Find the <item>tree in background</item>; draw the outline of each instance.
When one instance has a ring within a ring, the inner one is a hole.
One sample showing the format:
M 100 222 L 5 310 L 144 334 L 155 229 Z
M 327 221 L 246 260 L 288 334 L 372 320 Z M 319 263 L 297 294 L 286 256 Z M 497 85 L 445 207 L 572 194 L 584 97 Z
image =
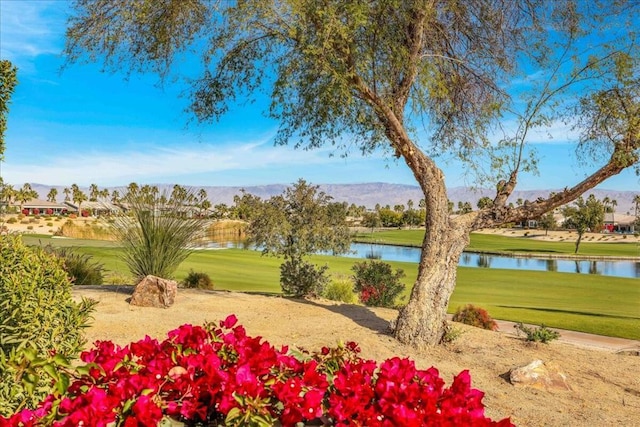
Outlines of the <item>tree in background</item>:
M 29 183 L 25 183 L 21 189 L 16 192 L 14 198 L 19 204 L 19 208 L 21 212 L 23 209 L 23 204 L 29 201 L 38 197 L 38 193 L 33 189 Z
M 365 212 L 362 216 L 361 224 L 363 227 L 370 228 L 372 233 L 374 229 L 382 226 L 382 222 L 378 213 L 379 212 Z
M 437 344 L 445 334 L 447 306 L 456 282 L 458 260 L 473 230 L 534 218 L 570 202 L 618 172 L 638 164 L 640 146 L 639 43 L 635 42 L 639 2 L 563 2 L 498 0 L 391 1 L 350 2 L 329 0 L 320 3 L 299 0 L 223 2 L 197 1 L 177 2 L 77 0 L 68 26 L 66 52 L 70 61 L 104 59 L 106 69 L 157 72 L 163 79 L 171 75 L 173 60 L 197 49 L 204 64 L 198 77 L 190 68 L 188 78 L 192 97 L 191 109 L 200 122 L 218 120 L 240 96 L 251 95 L 260 90 L 271 90 L 270 115 L 280 123 L 275 143 L 293 142 L 296 147 L 314 148 L 328 143 L 343 153 L 354 147 L 366 154 L 381 149 L 405 161 L 423 192 L 426 204 L 426 230 L 418 272 L 408 304 L 400 311 L 394 335 L 402 342 L 421 347 Z M 583 131 L 579 145 L 594 154 L 596 166 L 584 179 L 551 197 L 513 208 L 506 205 L 522 173 L 536 172 L 535 152 L 526 144 L 533 129 L 551 130 L 562 115 Z M 445 176 L 436 162 L 442 152 L 460 159 L 480 183 L 492 183 L 496 190 L 491 207 L 449 218 Z M 512 88 L 521 82 L 512 98 L 505 88 Z
M 543 228 L 545 231 L 545 235 L 549 234 L 548 233 L 548 230 L 554 230 L 557 226 L 557 222 L 555 218 L 553 210 L 552 212 L 548 212 L 539 218 L 538 223 L 539 227 Z
M 346 224 L 346 210 L 342 204 L 331 203 L 332 198 L 319 190 L 317 186 L 311 186 L 301 179 L 296 183 L 286 189 L 284 193 L 266 200 L 256 207 L 257 211 L 252 215 L 248 231 L 249 242 L 262 249 L 262 253 L 284 258 L 280 278 L 282 289 L 285 294 L 297 296 L 319 296 L 328 281 L 325 271 L 327 267 L 317 267 L 304 259 L 310 255 L 320 252 L 330 252 L 335 255 L 345 253 L 349 250 L 350 241 L 349 230 Z
M 73 202 L 77 207 L 78 211 L 78 215 L 82 216 L 82 213 L 81 206 L 83 202 L 87 201 L 87 195 L 80 189 L 78 185 L 74 183 L 74 184 L 71 185 L 71 197 Z
M 97 201 L 100 194 L 100 191 L 98 185 L 94 183 L 91 183 L 89 187 L 89 201 L 93 202 Z
M 603 203 L 595 198 L 594 194 L 590 194 L 586 201 L 582 197 L 578 197 L 572 206 L 565 207 L 563 212 L 565 217 L 564 227 L 569 228 L 573 228 L 578 232 L 578 237 L 575 246 L 575 252 L 577 255 L 584 232 L 591 231 L 597 232 L 601 230 L 603 225 L 605 209 Z
M 240 195 L 234 195 L 234 205 L 231 211 L 233 218 L 250 222 L 259 210 L 262 205 L 262 201 L 260 197 L 254 195 L 246 192 L 245 189 L 240 189 Z
M 47 200 L 52 203 L 56 203 L 56 199 L 58 194 L 58 190 L 54 187 L 52 187 L 49 191 L 47 195 Z
M 494 201 L 490 198 L 486 196 L 485 196 L 481 198 L 480 198 L 477 203 L 477 207 L 480 209 L 490 208 L 492 206 L 493 202 Z
M 11 97 L 18 82 L 17 79 L 17 68 L 8 60 L 0 60 L 0 162 L 4 160 L 4 156 L 5 146 L 4 137 L 7 127 L 7 119 Z
M 9 206 L 14 199 L 16 194 L 16 191 L 12 185 L 4 183 L 4 180 L 0 176 L 0 207 L 3 211 L 5 204 Z

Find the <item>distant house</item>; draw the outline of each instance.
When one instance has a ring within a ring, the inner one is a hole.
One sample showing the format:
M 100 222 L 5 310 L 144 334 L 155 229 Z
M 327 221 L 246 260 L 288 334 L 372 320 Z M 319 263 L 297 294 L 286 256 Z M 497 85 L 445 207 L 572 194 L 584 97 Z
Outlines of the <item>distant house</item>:
M 636 217 L 632 215 L 628 215 L 610 212 L 605 213 L 604 221 L 603 232 L 614 233 L 633 233 L 635 230 L 635 223 Z
M 69 207 L 65 204 L 57 203 L 44 200 L 36 199 L 32 199 L 27 202 L 22 204 L 23 211 L 27 210 L 26 215 L 50 214 L 57 215 L 64 214 L 70 211 Z
M 107 201 L 86 201 L 80 204 L 81 211 L 88 211 L 90 216 L 99 216 L 116 214 L 122 211 L 121 208 Z M 78 205 L 70 201 L 66 201 L 65 203 L 69 208 L 69 210 L 75 212 L 79 212 Z

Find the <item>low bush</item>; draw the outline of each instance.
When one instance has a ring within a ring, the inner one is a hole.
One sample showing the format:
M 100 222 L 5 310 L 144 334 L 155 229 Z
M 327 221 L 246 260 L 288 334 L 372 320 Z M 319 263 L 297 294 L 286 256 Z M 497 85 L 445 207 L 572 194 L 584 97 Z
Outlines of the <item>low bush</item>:
M 0 332 L 0 414 L 8 415 L 21 407 L 31 407 L 52 391 L 51 377 L 46 372 L 43 362 L 52 358 L 61 361 L 66 358 L 76 357 L 85 343 L 82 330 L 87 324 L 91 313 L 96 302 L 84 299 L 78 303 L 74 302 L 71 293 L 72 284 L 63 268 L 61 260 L 45 252 L 42 248 L 25 246 L 19 236 L 1 235 L 0 240 Z
M 361 302 L 368 306 L 390 307 L 394 307 L 398 295 L 403 291 L 405 286 L 400 281 L 405 275 L 402 269 L 398 269 L 394 273 L 390 264 L 380 261 L 371 260 L 366 262 L 357 263 L 352 267 L 355 292 L 356 291 L 359 295 Z
M 485 309 L 469 304 L 463 307 L 459 307 L 452 317 L 453 321 L 462 323 L 476 327 L 494 331 L 498 329 L 497 323 L 491 317 Z
M 338 301 L 350 304 L 355 304 L 358 300 L 357 295 L 354 293 L 352 281 L 348 278 L 344 277 L 338 277 L 331 280 L 324 289 L 323 296 L 329 300 Z
M 97 342 L 95 347 L 81 355 L 84 365 L 65 370 L 69 385 L 62 393 L 49 395 L 35 410 L 25 409 L 6 420 L 0 419 L 0 424 L 10 426 L 63 425 L 104 425 L 144 426 L 171 425 L 176 421 L 185 425 L 266 426 L 328 425 L 401 426 L 513 426 L 508 418 L 495 423 L 484 415 L 483 392 L 471 388 L 470 372 L 464 371 L 455 376 L 450 387 L 446 387 L 436 368 L 418 370 L 412 360 L 395 357 L 380 363 L 360 358 L 358 344 L 352 343 L 310 353 L 302 351 L 291 352 L 285 347 L 279 350 L 259 338 L 250 337 L 232 314 L 218 325 L 209 324 L 204 327 L 184 325 L 169 333 L 163 343 L 149 337 L 121 348 L 109 341 Z
M 6 221 L 8 224 L 14 224 L 18 222 L 18 219 L 14 217 L 12 217 L 10 218 Z
M 285 295 L 299 297 L 316 297 L 322 295 L 324 290 L 330 279 L 327 274 L 328 266 L 317 266 L 300 258 L 287 259 L 280 265 L 280 282 L 282 290 Z
M 560 333 L 556 331 L 549 329 L 543 324 L 539 327 L 528 327 L 524 325 L 520 322 L 513 326 L 515 327 L 519 336 L 522 332 L 525 336 L 526 341 L 531 342 L 536 342 L 547 343 L 560 337 Z
M 211 279 L 207 273 L 201 272 L 196 272 L 191 269 L 186 278 L 182 281 L 182 286 L 186 288 L 192 288 L 214 290 L 214 285 Z
M 104 281 L 104 265 L 94 260 L 89 254 L 81 254 L 74 252 L 69 248 L 55 248 L 49 245 L 44 250 L 63 260 L 63 267 L 69 276 L 74 285 L 102 285 Z

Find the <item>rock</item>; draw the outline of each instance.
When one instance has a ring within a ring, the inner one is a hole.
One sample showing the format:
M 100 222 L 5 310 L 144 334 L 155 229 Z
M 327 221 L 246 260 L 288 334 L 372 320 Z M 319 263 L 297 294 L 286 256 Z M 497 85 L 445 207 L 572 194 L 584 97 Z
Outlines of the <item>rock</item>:
M 139 282 L 136 286 L 130 301 L 130 305 L 148 307 L 167 308 L 174 304 L 177 294 L 177 282 L 170 280 L 148 275 Z
M 541 360 L 535 360 L 525 366 L 514 368 L 509 371 L 509 380 L 513 385 L 530 387 L 547 390 L 572 390 L 570 386 L 567 382 L 567 378 L 557 365 L 551 362 L 546 363 Z
M 637 345 L 639 346 L 621 349 L 616 352 L 616 354 L 620 355 L 629 356 L 640 356 L 640 345 Z

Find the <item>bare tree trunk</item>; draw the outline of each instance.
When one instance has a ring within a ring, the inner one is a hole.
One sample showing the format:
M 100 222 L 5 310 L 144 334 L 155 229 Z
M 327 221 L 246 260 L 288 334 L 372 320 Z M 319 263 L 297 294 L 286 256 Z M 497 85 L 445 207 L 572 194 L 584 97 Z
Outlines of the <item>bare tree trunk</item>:
M 423 348 L 440 343 L 446 330 L 446 316 L 450 297 L 456 285 L 457 271 L 459 258 L 469 241 L 469 231 L 463 228 L 452 227 L 456 224 L 450 224 L 443 230 L 431 230 L 425 236 L 422 247 L 422 254 L 417 278 L 408 303 L 400 312 L 396 324 L 394 335 L 400 341 L 418 348 Z
M 583 233 L 579 232 L 578 233 L 578 238 L 575 244 L 575 250 L 574 254 L 577 254 L 578 252 L 582 237 L 583 237 Z

